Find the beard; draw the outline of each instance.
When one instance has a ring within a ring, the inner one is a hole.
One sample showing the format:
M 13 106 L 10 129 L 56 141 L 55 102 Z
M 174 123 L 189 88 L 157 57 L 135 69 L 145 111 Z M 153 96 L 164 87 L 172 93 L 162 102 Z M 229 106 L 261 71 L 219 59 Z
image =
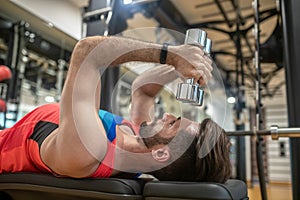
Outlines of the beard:
M 148 126 L 146 122 L 144 122 L 141 124 L 139 134 L 145 145 L 148 149 L 156 145 L 166 145 L 170 143 L 174 137 L 169 138 L 165 138 L 161 137 L 158 133 L 159 133 L 162 126 L 161 126 L 157 124 L 157 120 L 156 120 Z

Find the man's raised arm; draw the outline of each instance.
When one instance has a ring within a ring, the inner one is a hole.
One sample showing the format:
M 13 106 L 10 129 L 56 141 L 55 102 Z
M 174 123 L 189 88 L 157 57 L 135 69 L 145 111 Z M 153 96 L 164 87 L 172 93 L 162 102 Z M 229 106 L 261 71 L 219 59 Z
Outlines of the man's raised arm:
M 145 121 L 149 121 L 153 120 L 154 110 L 154 102 L 157 95 L 165 85 L 173 81 L 178 78 L 182 78 L 178 72 L 177 72 L 173 66 L 167 65 L 160 65 L 146 71 L 137 77 L 134 81 L 132 87 L 132 97 L 131 108 L 130 113 L 131 121 L 138 125 Z

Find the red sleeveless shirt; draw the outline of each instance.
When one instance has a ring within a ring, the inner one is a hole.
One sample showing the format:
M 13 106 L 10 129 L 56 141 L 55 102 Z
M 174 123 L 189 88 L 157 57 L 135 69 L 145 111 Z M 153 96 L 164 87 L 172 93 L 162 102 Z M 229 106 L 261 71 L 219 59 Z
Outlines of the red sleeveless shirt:
M 39 151 L 40 150 L 40 146 L 46 137 L 54 130 L 58 127 L 59 121 L 59 103 L 55 104 L 47 104 L 37 108 L 26 115 L 12 127 L 4 130 L 0 131 L 0 173 L 28 172 L 47 173 L 51 173 L 55 174 L 50 168 L 45 165 L 41 159 Z M 107 165 L 100 163 L 97 169 L 90 177 L 108 177 L 112 174 L 116 141 L 115 136 L 115 126 L 122 123 L 123 119 L 105 111 L 100 113 L 105 113 L 101 118 L 99 110 L 99 115 L 105 126 L 106 117 L 110 122 L 113 118 L 114 123 L 110 124 L 110 131 L 107 132 L 110 143 L 108 146 L 108 150 L 103 162 Z

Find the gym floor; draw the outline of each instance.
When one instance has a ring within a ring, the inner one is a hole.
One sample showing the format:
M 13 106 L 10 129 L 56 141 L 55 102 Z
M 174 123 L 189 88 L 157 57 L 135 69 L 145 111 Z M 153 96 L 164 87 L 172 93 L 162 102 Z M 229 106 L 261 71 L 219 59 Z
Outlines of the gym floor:
M 292 192 L 291 185 L 285 184 L 270 184 L 268 185 L 267 186 L 267 191 L 268 199 L 273 200 L 292 200 Z M 255 185 L 251 187 L 248 187 L 248 195 L 250 200 L 261 200 L 260 188 L 259 185 Z

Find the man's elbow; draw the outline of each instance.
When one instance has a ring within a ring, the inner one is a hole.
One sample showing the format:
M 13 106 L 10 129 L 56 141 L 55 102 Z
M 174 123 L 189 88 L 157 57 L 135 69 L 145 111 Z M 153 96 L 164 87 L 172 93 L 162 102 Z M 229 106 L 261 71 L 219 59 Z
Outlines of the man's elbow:
M 73 50 L 70 64 L 70 68 L 76 68 L 80 66 L 81 64 L 93 49 L 99 44 L 103 41 L 109 37 L 101 36 L 92 36 L 94 37 L 90 37 L 84 38 L 78 41 L 75 46 Z
M 92 37 L 88 37 L 80 39 L 75 46 L 74 50 L 75 49 L 83 49 L 81 48 L 88 49 L 92 49 L 101 42 L 104 41 L 104 40 L 110 38 L 107 36 L 90 36 Z

